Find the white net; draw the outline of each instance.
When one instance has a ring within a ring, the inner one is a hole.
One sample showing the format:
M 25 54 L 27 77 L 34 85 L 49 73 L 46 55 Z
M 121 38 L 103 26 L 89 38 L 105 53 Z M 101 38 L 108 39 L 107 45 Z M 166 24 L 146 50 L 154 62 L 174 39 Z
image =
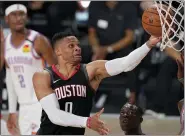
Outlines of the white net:
M 184 6 L 185 0 L 181 0 L 165 1 L 160 1 L 154 0 L 160 17 L 162 29 L 162 38 L 161 47 L 160 45 L 161 50 L 164 50 L 166 46 L 167 46 L 176 50 L 177 51 L 182 51 L 184 48 Z

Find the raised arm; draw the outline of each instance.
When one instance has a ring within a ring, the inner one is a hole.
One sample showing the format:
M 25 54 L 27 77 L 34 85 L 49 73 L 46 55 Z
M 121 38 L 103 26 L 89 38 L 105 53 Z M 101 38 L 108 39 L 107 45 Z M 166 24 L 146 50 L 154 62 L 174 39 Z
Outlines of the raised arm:
M 43 109 L 46 113 L 51 122 L 54 124 L 62 126 L 70 126 L 75 127 L 86 128 L 86 126 L 100 133 L 106 134 L 108 133 L 108 129 L 105 127 L 103 122 L 99 120 L 99 116 L 89 117 L 90 118 L 86 117 L 77 116 L 73 114 L 66 112 L 60 109 L 58 101 L 54 92 L 50 86 L 51 81 L 49 73 L 46 71 L 42 71 L 44 72 L 38 72 L 34 74 L 33 79 L 33 83 L 36 94 L 37 97 L 40 102 Z M 98 115 L 102 113 L 102 111 L 99 112 Z M 100 129 L 101 127 L 102 129 L 102 130 Z
M 90 79 L 90 80 L 97 76 L 98 76 L 102 79 L 106 77 L 117 75 L 123 72 L 125 72 L 133 70 L 141 61 L 148 53 L 152 47 L 156 45 L 161 39 L 162 38 L 158 38 L 151 36 L 151 38 L 144 44 L 140 47 L 133 51 L 128 55 L 125 57 L 115 59 L 108 61 L 104 60 L 100 60 L 92 62 L 88 64 L 87 65 L 87 69 Z

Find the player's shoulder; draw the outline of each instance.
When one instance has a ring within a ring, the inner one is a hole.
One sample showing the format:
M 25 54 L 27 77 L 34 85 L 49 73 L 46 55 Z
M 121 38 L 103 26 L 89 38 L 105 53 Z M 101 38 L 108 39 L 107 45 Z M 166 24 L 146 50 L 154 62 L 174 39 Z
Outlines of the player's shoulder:
M 35 40 L 35 45 L 38 45 L 40 47 L 44 47 L 49 44 L 50 44 L 50 42 L 48 38 L 44 35 L 39 33 L 36 37 Z
M 10 41 L 10 38 L 12 34 L 10 31 L 10 33 L 6 35 L 4 39 L 4 43 L 7 43 L 5 42 Z
M 37 81 L 45 79 L 50 79 L 50 74 L 47 70 L 43 69 L 43 70 L 35 72 L 32 79 L 33 81 Z

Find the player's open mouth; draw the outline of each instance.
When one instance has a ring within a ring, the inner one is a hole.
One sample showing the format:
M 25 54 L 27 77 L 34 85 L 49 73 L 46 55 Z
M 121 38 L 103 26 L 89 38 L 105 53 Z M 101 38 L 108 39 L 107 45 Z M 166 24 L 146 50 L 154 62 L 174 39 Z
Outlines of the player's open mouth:
M 81 58 L 82 57 L 80 53 L 79 55 L 75 55 L 76 58 Z
M 124 118 L 122 122 L 125 124 L 127 124 L 129 120 L 126 118 Z

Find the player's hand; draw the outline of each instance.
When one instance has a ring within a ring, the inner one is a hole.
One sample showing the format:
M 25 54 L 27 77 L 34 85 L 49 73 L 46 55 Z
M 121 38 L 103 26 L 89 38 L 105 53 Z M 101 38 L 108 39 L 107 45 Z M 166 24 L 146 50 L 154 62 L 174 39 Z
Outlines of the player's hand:
M 14 136 L 19 135 L 19 130 L 17 122 L 17 117 L 16 113 L 11 113 L 11 115 L 10 113 L 8 117 L 7 126 L 8 130 L 11 135 L 16 135 Z
M 156 46 L 157 43 L 161 41 L 162 37 L 159 37 L 151 36 L 147 42 L 148 43 L 146 43 L 149 48 L 151 48 L 155 46 Z
M 98 112 L 90 118 L 89 123 L 89 128 L 97 132 L 101 135 L 107 135 L 109 132 L 109 130 L 106 126 L 104 122 L 100 120 L 100 115 L 103 113 L 104 109 L 104 108 Z

